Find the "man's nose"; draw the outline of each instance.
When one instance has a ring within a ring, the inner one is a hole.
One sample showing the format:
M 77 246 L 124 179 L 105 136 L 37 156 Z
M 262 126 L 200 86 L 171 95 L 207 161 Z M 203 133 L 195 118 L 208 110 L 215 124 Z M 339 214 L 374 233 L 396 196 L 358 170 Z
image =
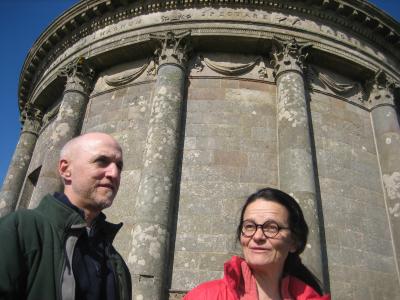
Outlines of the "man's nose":
M 106 173 L 106 175 L 110 177 L 115 178 L 119 177 L 121 172 L 116 163 L 110 163 L 107 168 Z

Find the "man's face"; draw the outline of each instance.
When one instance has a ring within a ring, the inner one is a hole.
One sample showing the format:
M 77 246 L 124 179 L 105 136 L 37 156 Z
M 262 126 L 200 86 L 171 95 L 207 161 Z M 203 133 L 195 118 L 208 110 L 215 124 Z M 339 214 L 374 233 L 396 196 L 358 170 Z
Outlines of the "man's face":
M 110 136 L 100 135 L 98 137 L 92 138 L 88 138 L 74 147 L 66 161 L 67 167 L 62 175 L 64 179 L 65 185 L 64 191 L 73 204 L 74 204 L 82 209 L 86 209 L 93 212 L 98 212 L 105 208 L 111 206 L 119 188 L 121 174 L 123 162 L 121 148 Z

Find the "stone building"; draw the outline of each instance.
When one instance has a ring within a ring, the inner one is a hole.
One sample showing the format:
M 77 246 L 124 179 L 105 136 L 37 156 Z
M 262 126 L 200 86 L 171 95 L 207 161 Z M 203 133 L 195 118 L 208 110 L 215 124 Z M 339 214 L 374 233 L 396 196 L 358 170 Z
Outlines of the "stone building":
M 1 215 L 22 207 L 34 208 L 43 195 L 61 188 L 55 169 L 59 149 L 70 138 L 84 132 L 100 131 L 112 134 L 123 146 L 125 162 L 121 187 L 114 206 L 106 213 L 112 221 L 124 221 L 124 226 L 116 244 L 132 271 L 135 299 L 175 299 L 202 281 L 220 277 L 224 261 L 240 250 L 234 236 L 240 208 L 247 196 L 259 188 L 267 186 L 279 187 L 295 196 L 303 208 L 311 229 L 309 243 L 303 257 L 335 299 L 400 299 L 399 267 L 400 249 L 400 136 L 398 112 L 400 73 L 400 23 L 364 0 L 144 0 L 86 0 L 78 3 L 53 22 L 34 43 L 27 57 L 20 77 L 19 98 L 22 128 L 20 138 L 2 188 L 0 203 Z

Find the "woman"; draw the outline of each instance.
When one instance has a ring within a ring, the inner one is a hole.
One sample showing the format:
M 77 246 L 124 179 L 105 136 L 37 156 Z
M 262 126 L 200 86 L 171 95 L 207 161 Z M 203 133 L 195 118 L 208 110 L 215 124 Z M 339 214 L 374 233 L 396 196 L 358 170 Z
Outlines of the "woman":
M 317 279 L 301 262 L 299 255 L 303 252 L 307 242 L 308 228 L 299 204 L 290 196 L 279 190 L 271 188 L 265 188 L 251 195 L 246 201 L 241 212 L 240 222 L 237 231 L 237 237 L 242 247 L 244 259 L 234 255 L 224 266 L 224 278 L 204 283 L 195 288 L 185 296 L 184 300 L 202 299 L 207 300 L 287 300 L 291 299 L 302 300 L 309 299 L 330 300 L 329 295 L 321 296 L 322 291 Z

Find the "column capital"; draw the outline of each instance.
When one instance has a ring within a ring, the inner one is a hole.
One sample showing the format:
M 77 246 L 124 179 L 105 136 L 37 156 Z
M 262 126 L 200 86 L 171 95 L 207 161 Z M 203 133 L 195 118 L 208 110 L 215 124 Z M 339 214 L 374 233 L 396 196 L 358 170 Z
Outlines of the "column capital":
M 81 57 L 78 57 L 63 67 L 58 71 L 58 76 L 62 77 L 66 77 L 67 81 L 66 82 L 65 89 L 64 93 L 68 91 L 75 91 L 83 93 L 88 96 L 91 91 L 95 74 L 94 70 L 89 66 L 85 58 Z
M 294 37 L 290 40 L 285 40 L 274 36 L 273 40 L 272 57 L 271 61 L 274 66 L 274 75 L 276 79 L 282 72 L 293 71 L 303 74 L 304 67 L 304 62 L 308 55 L 307 50 L 312 47 L 311 43 L 298 42 Z
M 42 110 L 36 107 L 29 103 L 27 103 L 21 113 L 20 119 L 23 125 L 22 133 L 25 132 L 29 132 L 38 135 L 41 127 L 42 126 L 43 114 Z
M 367 80 L 366 84 L 366 88 L 368 97 L 367 102 L 370 103 L 371 107 L 374 107 L 378 105 L 385 104 L 394 105 L 394 90 L 396 86 L 395 82 L 393 80 L 389 79 L 385 72 L 378 70 L 375 74 L 373 78 Z
M 174 64 L 184 68 L 186 63 L 188 59 L 188 54 L 191 49 L 189 37 L 190 37 L 191 33 L 190 31 L 186 31 L 177 33 L 170 31 L 164 34 L 151 34 L 149 38 L 156 41 L 161 45 L 155 50 L 156 60 L 159 66 L 166 64 Z

